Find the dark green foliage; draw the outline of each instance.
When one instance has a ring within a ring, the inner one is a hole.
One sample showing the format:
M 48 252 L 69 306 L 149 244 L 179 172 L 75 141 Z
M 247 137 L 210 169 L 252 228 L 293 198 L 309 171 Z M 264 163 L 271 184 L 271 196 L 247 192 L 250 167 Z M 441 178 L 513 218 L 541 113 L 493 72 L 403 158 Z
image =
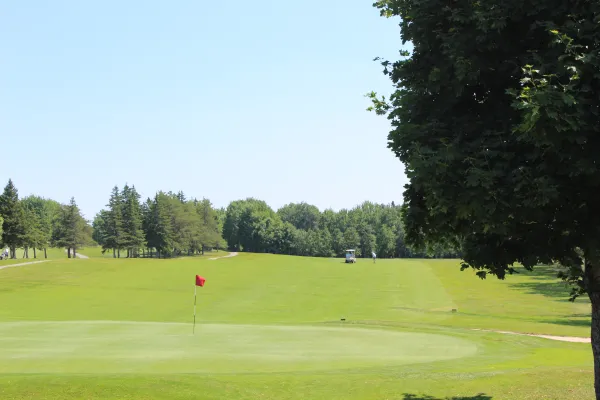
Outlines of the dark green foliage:
M 574 285 L 572 299 L 586 292 L 592 303 L 592 347 L 594 352 L 596 379 L 596 398 L 600 399 L 600 168 L 600 95 L 600 1 L 531 0 L 457 1 L 435 0 L 379 0 L 374 5 L 387 17 L 399 17 L 402 41 L 413 43 L 414 51 L 401 53 L 402 59 L 395 62 L 382 61 L 384 72 L 391 79 L 395 91 L 388 101 L 371 92 L 372 108 L 379 114 L 387 114 L 393 128 L 389 135 L 389 146 L 405 165 L 409 182 L 404 193 L 403 216 L 407 243 L 422 249 L 441 244 L 461 249 L 465 268 L 474 268 L 482 279 L 489 273 L 503 279 L 518 263 L 529 269 L 539 264 L 559 264 L 564 269 L 559 276 Z
M 222 217 L 208 200 L 187 200 L 182 192 L 175 193 L 159 191 L 152 199 L 148 199 L 141 205 L 139 201 L 140 197 L 135 187 L 126 185 L 120 193 L 117 186 L 112 192 L 108 210 L 102 210 L 95 218 L 93 235 L 105 250 L 116 249 L 114 254 L 118 254 L 120 249 L 126 249 L 129 257 L 141 256 L 141 250 L 151 256 L 168 257 L 201 253 L 208 249 L 227 247 L 221 235 Z
M 306 230 L 317 229 L 319 228 L 320 213 L 319 209 L 315 206 L 303 202 L 296 204 L 292 203 L 280 208 L 277 212 L 283 222 L 288 222 L 298 229 Z
M 81 213 L 74 199 L 72 197 L 69 204 L 61 207 L 58 217 L 54 222 L 52 237 L 52 242 L 54 247 L 69 248 L 69 258 L 71 248 L 74 252 L 79 248 L 91 242 L 91 232 L 85 227 L 88 225 Z
M 108 215 L 108 211 L 102 209 L 95 217 L 92 224 L 93 229 L 93 233 L 92 237 L 94 241 L 104 249 L 106 244 L 107 238 L 107 228 L 108 230 L 107 224 L 109 216 Z
M 142 211 L 140 203 L 140 196 L 136 191 L 135 186 L 129 187 L 126 184 L 121 194 L 122 206 L 122 227 L 123 231 L 121 241 L 122 246 L 128 250 L 128 256 L 134 257 L 138 255 L 139 250 L 143 245 L 145 238 L 142 228 Z
M 443 243 L 463 248 L 464 266 L 478 269 L 482 278 L 489 272 L 501 278 L 514 271 L 511 265 L 518 263 L 530 268 L 539 263 L 561 263 L 576 273 L 571 278 L 583 292 L 582 259 L 576 250 L 581 248 L 586 259 L 599 264 L 600 213 L 594 207 L 600 204 L 600 171 L 598 167 L 600 88 L 599 30 L 600 6 L 598 2 L 530 1 L 515 0 L 449 3 L 441 0 L 382 0 L 375 4 L 385 16 L 399 16 L 403 42 L 411 42 L 415 50 L 398 61 L 382 63 L 396 90 L 388 102 L 372 93 L 373 109 L 382 114 L 388 113 L 393 128 L 389 136 L 389 146 L 403 162 L 410 182 L 406 187 L 403 209 L 407 243 L 424 249 L 429 244 Z
M 27 214 L 27 220 L 24 244 L 26 248 L 43 249 L 49 247 L 52 237 L 54 221 L 58 218 L 61 207 L 60 203 L 50 199 L 46 199 L 38 196 L 29 196 L 21 200 Z
M 24 243 L 27 225 L 25 209 L 19 200 L 18 191 L 11 180 L 9 180 L 0 198 L 0 214 L 3 218 L 2 235 L 2 243 L 11 249 L 11 257 L 16 258 L 15 249 L 23 245 Z
M 108 206 L 109 208 L 104 215 L 103 238 L 103 251 L 113 250 L 113 254 L 115 257 L 117 253 L 116 251 L 121 249 L 125 244 L 123 221 L 123 203 L 122 196 L 117 186 L 115 186 L 112 191 Z
M 351 248 L 356 250 L 358 256 L 370 257 L 372 251 L 381 251 L 380 257 L 422 257 L 435 256 L 456 257 L 456 252 L 448 251 L 443 248 L 432 248 L 427 252 L 412 252 L 404 246 L 403 232 L 399 207 L 382 205 L 366 202 L 351 210 L 342 210 L 336 213 L 332 210 L 319 211 L 317 207 L 304 203 L 286 205 L 275 213 L 265 202 L 254 199 L 233 201 L 227 208 L 223 233 L 229 244 L 231 250 L 237 250 L 323 257 L 344 256 L 345 250 Z

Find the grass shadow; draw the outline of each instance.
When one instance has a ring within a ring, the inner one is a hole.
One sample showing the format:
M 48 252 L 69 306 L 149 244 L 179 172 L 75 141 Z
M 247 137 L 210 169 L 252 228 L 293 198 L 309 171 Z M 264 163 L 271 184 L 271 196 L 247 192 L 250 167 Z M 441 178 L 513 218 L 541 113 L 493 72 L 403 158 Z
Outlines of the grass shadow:
M 571 289 L 568 285 L 556 278 L 552 280 L 536 282 L 518 283 L 513 283 L 509 284 L 511 288 L 530 294 L 541 294 L 547 297 L 551 297 L 557 301 L 561 301 L 568 302 Z
M 529 278 L 529 282 L 509 283 L 509 286 L 514 289 L 530 294 L 541 294 L 561 302 L 568 302 L 571 289 L 569 285 L 562 281 L 557 277 L 558 269 L 553 266 L 535 266 L 532 272 L 521 268 L 518 270 L 520 275 L 525 276 Z
M 444 398 L 444 399 L 427 395 L 422 395 L 408 394 L 404 393 L 402 399 L 403 400 L 492 400 L 492 397 L 482 393 L 478 394 L 474 396 L 466 396 L 448 397 Z
M 587 317 L 589 318 L 581 319 L 573 319 L 567 318 L 563 319 L 545 320 L 542 321 L 543 323 L 548 324 L 562 325 L 578 327 L 584 327 L 588 328 L 591 327 L 591 317 Z

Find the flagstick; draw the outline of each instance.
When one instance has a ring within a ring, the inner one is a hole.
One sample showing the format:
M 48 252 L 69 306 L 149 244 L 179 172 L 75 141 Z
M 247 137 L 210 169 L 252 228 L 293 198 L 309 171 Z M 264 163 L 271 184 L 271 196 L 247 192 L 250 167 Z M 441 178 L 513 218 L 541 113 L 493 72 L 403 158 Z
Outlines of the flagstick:
M 194 315 L 193 330 L 193 334 L 195 334 L 195 330 L 196 312 L 196 293 L 197 287 L 198 286 L 194 285 Z

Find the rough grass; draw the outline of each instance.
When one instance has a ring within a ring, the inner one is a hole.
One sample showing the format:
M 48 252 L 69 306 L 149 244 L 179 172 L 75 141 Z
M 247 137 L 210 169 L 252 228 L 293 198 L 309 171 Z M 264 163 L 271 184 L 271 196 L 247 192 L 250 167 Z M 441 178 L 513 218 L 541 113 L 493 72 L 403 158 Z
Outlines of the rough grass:
M 566 302 L 567 293 L 546 269 L 509 277 L 503 282 L 492 279 L 480 281 L 470 271 L 460 272 L 456 260 L 377 260 L 377 265 L 365 260 L 347 266 L 342 260 L 244 254 L 228 259 L 187 258 L 172 260 L 130 259 L 55 260 L 47 263 L 0 270 L 0 318 L 0 399 L 382 399 L 425 400 L 450 398 L 474 400 L 505 399 L 579 399 L 592 397 L 591 353 L 588 345 L 528 337 L 479 332 L 470 328 L 495 329 L 562 335 L 586 336 L 589 331 L 589 302 Z M 205 275 L 207 286 L 198 289 L 198 324 L 192 336 L 193 275 Z

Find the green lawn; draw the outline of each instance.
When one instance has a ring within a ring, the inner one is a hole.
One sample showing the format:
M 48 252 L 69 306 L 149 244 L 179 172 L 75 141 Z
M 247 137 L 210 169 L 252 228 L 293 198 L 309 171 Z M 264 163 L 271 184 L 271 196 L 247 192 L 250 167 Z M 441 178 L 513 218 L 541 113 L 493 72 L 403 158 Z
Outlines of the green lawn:
M 0 270 L 0 380 L 0 399 L 382 399 L 423 400 L 453 398 L 465 400 L 512 399 L 580 399 L 593 397 L 590 344 L 566 343 L 531 337 L 482 332 L 473 329 L 494 329 L 562 335 L 586 336 L 589 332 L 589 301 L 566 302 L 567 291 L 542 267 L 538 273 L 523 273 L 503 280 L 478 280 L 471 271 L 459 272 L 458 261 L 438 260 L 363 260 L 348 266 L 342 260 L 245 254 L 229 259 L 209 260 L 224 254 L 168 260 L 104 258 L 86 248 L 80 252 L 93 258 L 86 260 L 53 260 L 46 263 Z M 206 286 L 198 289 L 196 331 L 192 335 L 193 281 L 195 273 L 206 277 Z

